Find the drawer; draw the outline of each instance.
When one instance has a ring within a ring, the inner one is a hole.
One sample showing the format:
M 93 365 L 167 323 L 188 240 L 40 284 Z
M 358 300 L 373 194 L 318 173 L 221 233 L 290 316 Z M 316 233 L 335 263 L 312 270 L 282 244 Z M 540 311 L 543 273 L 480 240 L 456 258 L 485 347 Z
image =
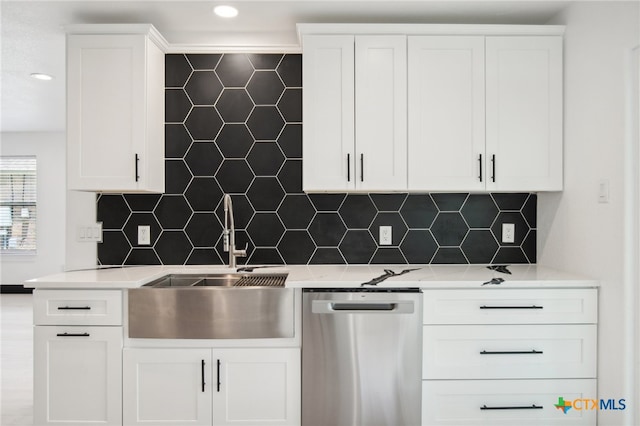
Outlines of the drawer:
M 118 290 L 37 290 L 33 292 L 34 310 L 34 325 L 122 325 L 122 292 Z
M 487 380 L 423 381 L 422 426 L 471 426 L 475 425 L 534 426 L 572 425 L 595 426 L 597 410 L 589 409 L 569 409 L 566 413 L 555 407 L 560 396 L 566 401 L 578 399 L 596 399 L 596 379 L 573 379 L 572 380 Z
M 424 292 L 423 318 L 425 324 L 560 324 L 576 324 L 597 323 L 597 289 L 494 289 L 483 288 L 471 290 L 429 290 Z
M 597 325 L 492 325 L 490 326 L 423 326 L 423 379 L 517 379 L 596 378 Z

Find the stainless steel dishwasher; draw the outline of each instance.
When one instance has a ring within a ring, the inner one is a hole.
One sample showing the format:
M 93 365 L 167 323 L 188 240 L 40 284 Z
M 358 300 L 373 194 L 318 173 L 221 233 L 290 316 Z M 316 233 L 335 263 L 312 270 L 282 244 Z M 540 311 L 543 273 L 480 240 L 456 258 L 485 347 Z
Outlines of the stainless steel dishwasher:
M 418 426 L 421 422 L 422 295 L 419 289 L 404 289 L 359 288 L 355 289 L 307 289 L 303 290 L 302 365 L 302 426 Z

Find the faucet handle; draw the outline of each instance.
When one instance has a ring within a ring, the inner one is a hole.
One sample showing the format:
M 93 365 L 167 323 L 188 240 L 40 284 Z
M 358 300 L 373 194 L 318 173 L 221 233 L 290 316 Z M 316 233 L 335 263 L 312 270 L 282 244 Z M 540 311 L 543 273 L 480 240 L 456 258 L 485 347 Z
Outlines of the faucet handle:
M 244 249 L 236 250 L 234 252 L 235 256 L 240 257 L 247 257 L 248 243 L 249 242 L 247 242 Z

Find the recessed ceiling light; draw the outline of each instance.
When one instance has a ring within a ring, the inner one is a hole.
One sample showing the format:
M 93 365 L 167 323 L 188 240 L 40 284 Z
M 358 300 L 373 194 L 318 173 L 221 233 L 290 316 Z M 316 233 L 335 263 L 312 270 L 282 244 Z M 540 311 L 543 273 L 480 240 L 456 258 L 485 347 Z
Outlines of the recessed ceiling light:
M 54 78 L 50 75 L 42 73 L 31 73 L 30 76 L 31 77 L 35 79 L 46 81 L 49 81 L 53 79 Z
M 234 17 L 238 15 L 238 10 L 234 7 L 227 5 L 219 5 L 214 8 L 214 13 L 219 16 L 221 17 L 230 18 Z

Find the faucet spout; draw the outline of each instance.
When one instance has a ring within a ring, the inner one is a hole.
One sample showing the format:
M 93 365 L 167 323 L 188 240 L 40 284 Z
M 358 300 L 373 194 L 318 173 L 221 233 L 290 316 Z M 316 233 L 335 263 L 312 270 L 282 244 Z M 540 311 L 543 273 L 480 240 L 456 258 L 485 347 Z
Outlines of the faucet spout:
M 224 194 L 223 200 L 224 210 L 224 217 L 223 246 L 223 251 L 228 252 L 229 254 L 229 268 L 236 268 L 236 257 L 247 257 L 248 242 L 244 249 L 238 250 L 235 245 L 235 228 L 233 212 L 233 206 L 230 194 Z

